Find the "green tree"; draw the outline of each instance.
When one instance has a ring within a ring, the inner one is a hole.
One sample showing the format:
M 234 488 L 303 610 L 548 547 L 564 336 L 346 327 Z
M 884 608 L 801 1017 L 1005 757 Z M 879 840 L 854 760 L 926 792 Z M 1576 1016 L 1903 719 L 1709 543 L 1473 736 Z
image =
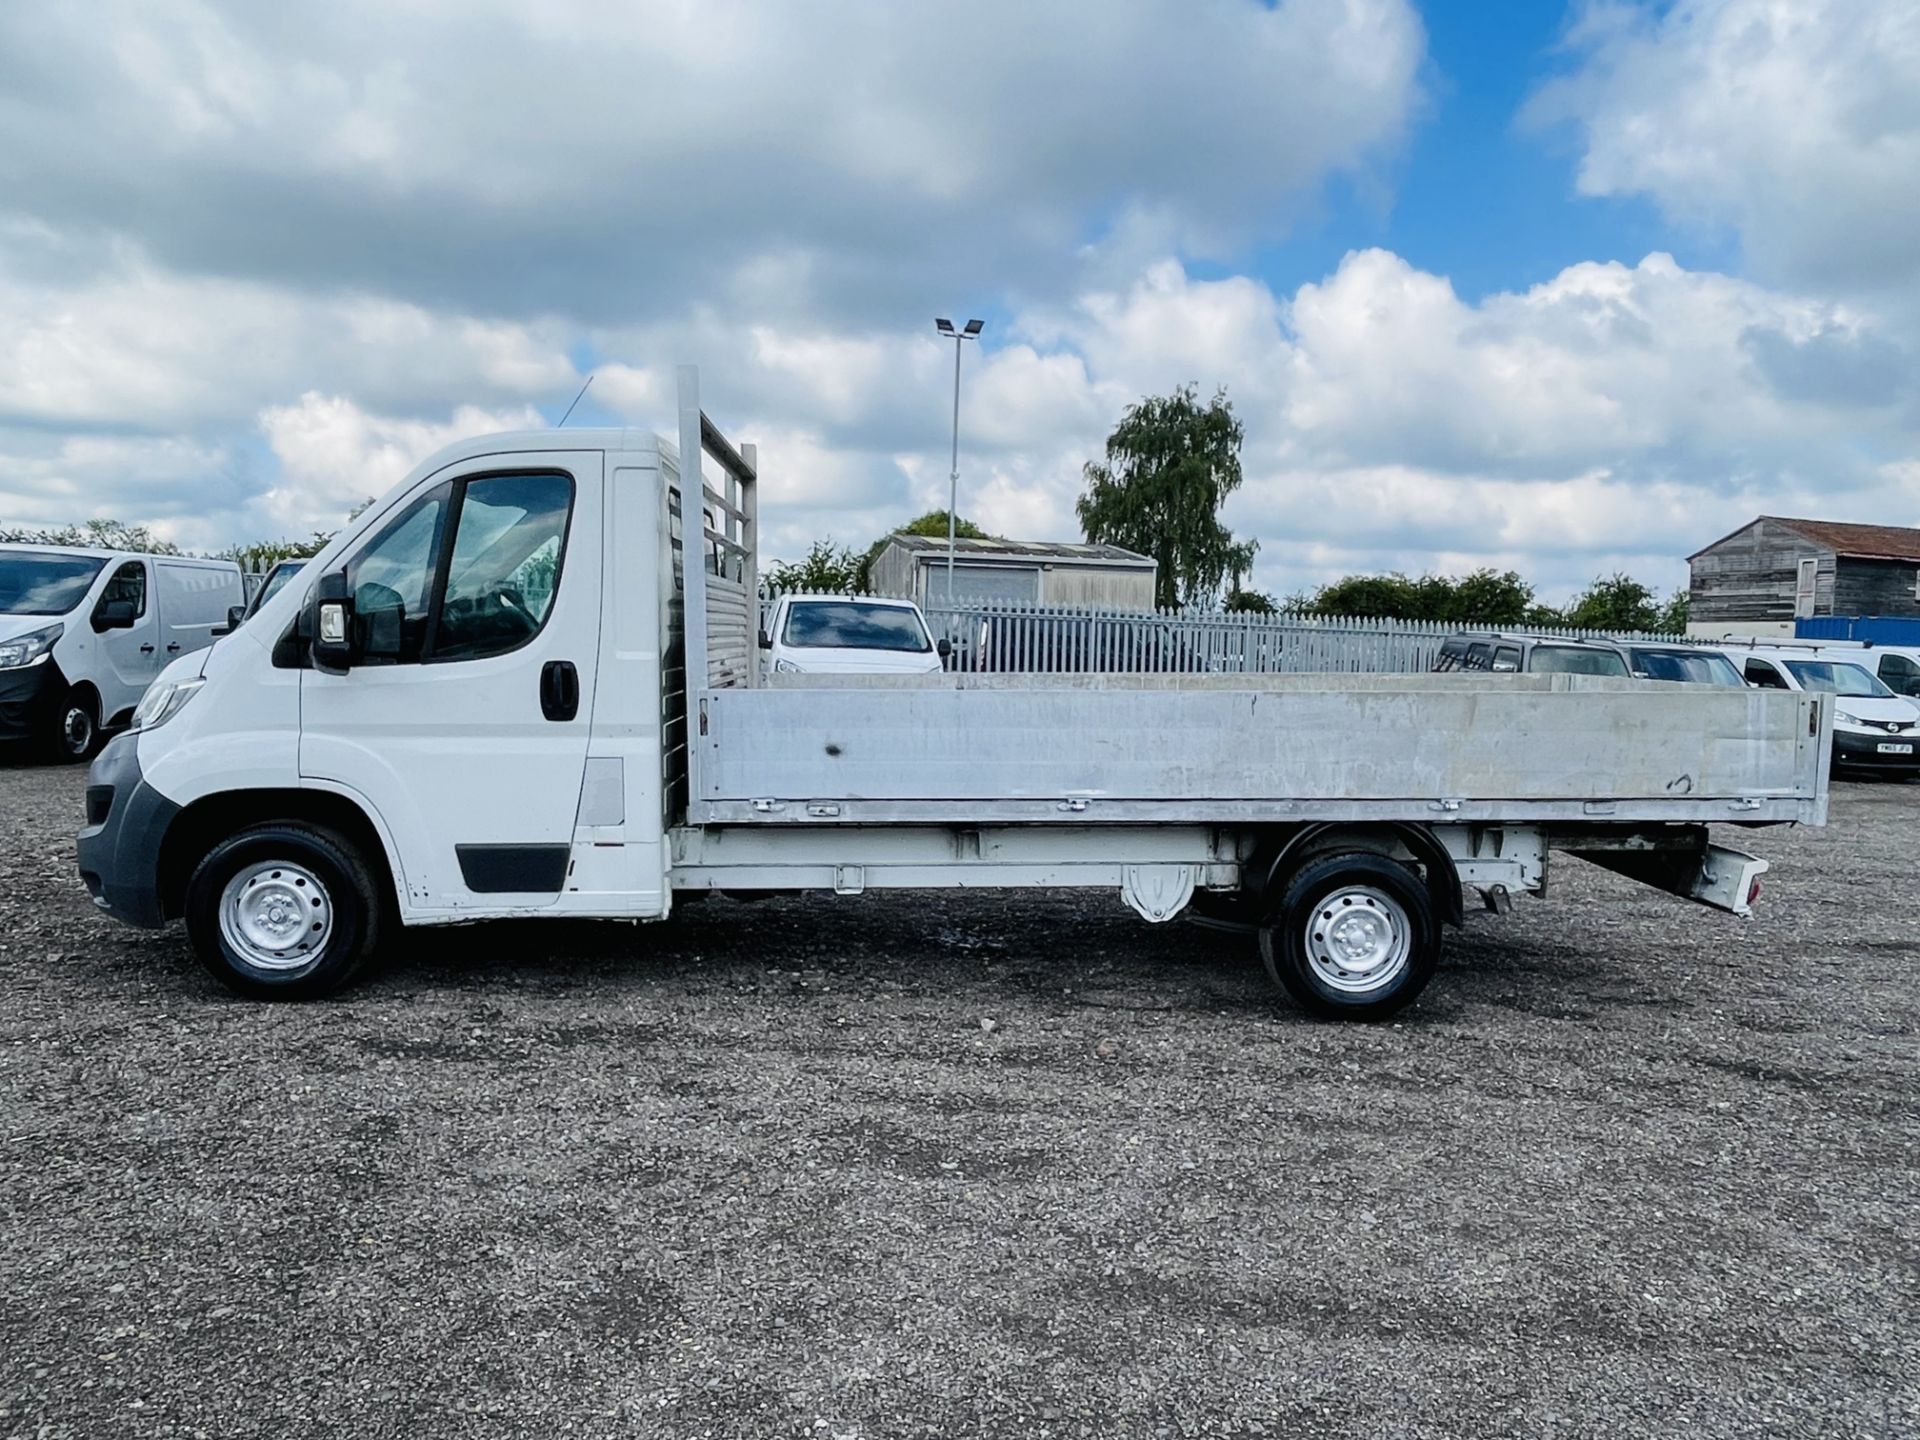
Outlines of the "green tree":
M 1534 602 L 1534 589 L 1516 571 L 1497 572 L 1489 568 L 1481 568 L 1453 582 L 1448 613 L 1440 618 L 1456 623 L 1496 626 L 1520 624 Z
M 798 591 L 821 593 L 848 593 L 858 588 L 861 560 L 850 547 L 836 547 L 830 539 L 815 541 L 804 561 L 774 563 L 766 572 L 766 586 L 770 595 Z
M 1088 542 L 1115 544 L 1153 557 L 1158 562 L 1156 603 L 1163 608 L 1211 605 L 1226 582 L 1232 589 L 1250 571 L 1257 541 L 1237 541 L 1219 519 L 1220 506 L 1243 481 L 1239 455 L 1244 432 L 1222 390 L 1204 407 L 1197 401 L 1195 386 L 1187 385 L 1164 397 L 1147 397 L 1129 408 L 1106 442 L 1105 459 L 1085 464 L 1086 492 L 1077 500 L 1077 511 Z
M 76 547 L 119 550 L 156 554 L 180 554 L 178 546 L 156 537 L 146 525 L 131 525 L 112 519 L 94 518 L 77 525 L 44 528 L 0 526 L 0 543 L 72 546 Z
M 867 549 L 859 561 L 855 587 L 862 591 L 871 590 L 871 567 L 893 535 L 902 534 L 945 539 L 947 535 L 948 512 L 943 508 L 927 512 L 875 540 Z M 965 539 L 997 539 L 965 517 L 957 517 L 955 524 L 955 537 Z
M 1577 628 L 1612 631 L 1654 631 L 1663 628 L 1663 611 L 1651 588 L 1623 573 L 1617 572 L 1613 576 L 1597 578 L 1566 610 L 1566 623 Z
M 1261 591 L 1242 589 L 1236 586 L 1227 592 L 1222 603 L 1222 609 L 1227 613 L 1248 613 L 1264 615 L 1274 615 L 1278 609 L 1272 597 Z
M 242 570 L 251 573 L 263 573 L 280 560 L 294 558 L 309 558 L 318 553 L 332 538 L 331 533 L 315 531 L 308 540 L 293 540 L 287 539 L 254 542 L 235 546 L 224 552 L 220 558 L 235 560 Z
M 1690 608 L 1690 592 L 1685 586 L 1675 590 L 1662 608 L 1657 629 L 1666 633 L 1685 634 L 1689 620 Z
M 1415 583 L 1402 574 L 1349 576 L 1321 587 L 1314 594 L 1308 606 L 1315 614 L 1410 620 L 1429 618 L 1422 613 L 1424 602 Z
M 1399 573 L 1348 577 L 1319 588 L 1307 606 L 1313 613 L 1484 626 L 1514 625 L 1523 622 L 1536 607 L 1533 588 L 1516 572 L 1482 568 L 1459 578 L 1431 575 L 1413 579 Z

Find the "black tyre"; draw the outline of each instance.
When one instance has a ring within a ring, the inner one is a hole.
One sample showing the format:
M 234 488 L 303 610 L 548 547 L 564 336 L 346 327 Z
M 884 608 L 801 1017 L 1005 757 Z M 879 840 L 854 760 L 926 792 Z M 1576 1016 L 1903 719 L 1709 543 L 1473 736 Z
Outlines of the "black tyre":
M 330 830 L 301 823 L 282 822 L 257 825 L 226 839 L 200 862 L 186 888 L 185 918 L 189 936 L 200 961 L 221 982 L 239 994 L 259 999 L 308 999 L 330 994 L 349 983 L 377 949 L 386 904 L 379 881 L 352 843 Z
M 100 745 L 100 720 L 97 704 L 86 689 L 71 689 L 48 712 L 42 748 L 48 758 L 58 763 L 80 763 L 92 758 Z
M 1378 854 L 1355 851 L 1309 859 L 1287 882 L 1279 902 L 1260 931 L 1260 947 L 1270 975 L 1301 1007 L 1326 1018 L 1369 1020 L 1389 1017 L 1413 1002 L 1431 979 L 1440 955 L 1441 933 L 1430 892 L 1421 878 L 1406 866 Z

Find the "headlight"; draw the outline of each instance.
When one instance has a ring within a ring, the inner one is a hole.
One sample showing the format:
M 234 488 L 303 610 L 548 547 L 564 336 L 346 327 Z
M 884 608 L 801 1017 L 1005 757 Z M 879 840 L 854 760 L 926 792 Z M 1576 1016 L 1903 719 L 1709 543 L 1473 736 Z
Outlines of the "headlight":
M 41 663 L 46 660 L 53 646 L 65 632 L 63 625 L 56 623 L 6 640 L 0 640 L 0 670 L 22 668 Z
M 130 728 L 135 731 L 149 730 L 157 727 L 176 715 L 205 684 L 204 678 L 196 677 L 173 682 L 157 682 L 150 687 L 133 712 Z
M 775 672 L 790 673 L 803 673 L 801 666 L 784 658 L 775 659 L 773 668 Z
M 1860 717 L 1842 707 L 1836 707 L 1836 720 L 1857 724 L 1862 723 Z

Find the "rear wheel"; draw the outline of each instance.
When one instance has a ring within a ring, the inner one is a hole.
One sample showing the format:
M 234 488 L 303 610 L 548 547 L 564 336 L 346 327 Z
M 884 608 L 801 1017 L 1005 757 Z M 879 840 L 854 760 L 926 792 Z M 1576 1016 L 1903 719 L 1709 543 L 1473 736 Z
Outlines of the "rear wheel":
M 228 988 L 254 999 L 305 999 L 328 995 L 349 983 L 372 955 L 379 941 L 383 904 L 378 881 L 352 843 L 331 830 L 297 823 L 268 823 L 250 827 L 222 842 L 200 862 L 187 886 L 185 916 L 190 939 L 202 964 Z
M 1412 1004 L 1430 980 L 1439 960 L 1441 933 L 1430 892 L 1423 880 L 1406 866 L 1377 853 L 1351 852 L 1310 859 L 1289 879 L 1278 904 L 1260 931 L 1260 945 L 1270 976 L 1305 1009 L 1329 1018 L 1382 1019 Z

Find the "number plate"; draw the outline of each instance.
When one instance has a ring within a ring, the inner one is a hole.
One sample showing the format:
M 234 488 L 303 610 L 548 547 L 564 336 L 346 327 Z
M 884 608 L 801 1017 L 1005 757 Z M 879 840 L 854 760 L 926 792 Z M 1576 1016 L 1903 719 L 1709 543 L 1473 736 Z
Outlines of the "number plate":
M 1910 743 L 1896 743 L 1882 742 L 1877 745 L 1877 751 L 1882 754 L 1897 754 L 1904 755 L 1913 753 L 1915 747 Z

